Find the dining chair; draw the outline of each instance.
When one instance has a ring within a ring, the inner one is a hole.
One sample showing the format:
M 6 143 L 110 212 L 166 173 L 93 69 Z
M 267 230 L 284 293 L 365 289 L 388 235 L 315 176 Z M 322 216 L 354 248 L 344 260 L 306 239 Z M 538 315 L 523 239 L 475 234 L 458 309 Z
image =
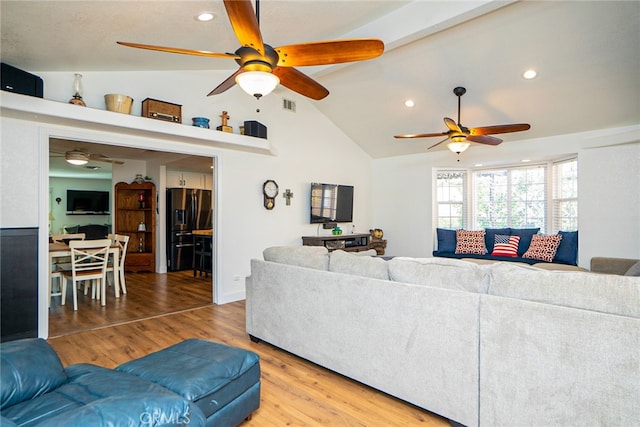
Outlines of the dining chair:
M 66 270 L 62 271 L 62 275 L 72 286 L 74 311 L 77 311 L 77 292 L 78 282 L 91 280 L 93 295 L 100 295 L 101 305 L 106 305 L 105 288 L 106 268 L 109 256 L 109 249 L 112 242 L 108 239 L 101 239 L 99 240 L 73 240 L 69 242 L 71 253 L 71 270 Z M 67 282 L 62 285 L 62 300 L 61 304 L 65 306 L 66 298 Z
M 107 273 L 111 273 L 111 275 L 107 274 L 107 279 L 109 286 L 112 286 L 113 281 L 112 276 L 118 273 L 120 288 L 123 294 L 127 294 L 125 279 L 125 262 L 130 236 L 110 233 L 108 237 L 112 244 L 119 246 L 118 271 L 114 271 L 114 264 L 112 259 L 110 259 L 107 268 Z
M 50 266 L 51 270 L 51 279 L 49 283 L 49 293 L 48 306 L 50 307 L 52 298 L 56 296 L 62 296 L 62 271 L 71 269 L 71 261 L 70 257 L 61 257 L 55 259 L 54 263 Z M 61 243 L 68 244 L 69 241 L 74 240 L 85 240 L 86 236 L 84 233 L 75 233 L 71 234 L 67 233 L 68 234 L 55 234 L 51 235 L 51 241 L 54 243 Z

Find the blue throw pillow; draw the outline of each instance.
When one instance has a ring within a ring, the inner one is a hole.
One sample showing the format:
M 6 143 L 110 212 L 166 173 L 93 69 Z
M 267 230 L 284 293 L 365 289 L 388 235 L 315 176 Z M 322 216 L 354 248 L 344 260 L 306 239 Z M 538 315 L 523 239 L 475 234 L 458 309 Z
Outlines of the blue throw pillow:
M 454 253 L 456 249 L 456 230 L 440 228 L 437 228 L 437 253 Z
M 569 232 L 565 231 L 559 231 L 558 234 L 562 235 L 562 239 L 559 246 L 555 256 L 553 260 L 555 262 L 572 265 L 577 265 L 578 241 L 578 231 L 573 231 Z
M 532 236 L 539 232 L 540 228 L 522 228 L 521 229 L 511 228 L 511 233 L 509 234 L 516 236 L 520 236 L 520 240 L 518 248 L 518 256 L 521 257 L 527 251 L 529 247 L 531 242 Z
M 493 252 L 495 241 L 495 235 L 504 235 L 509 236 L 510 234 L 511 228 L 508 227 L 504 228 L 489 228 L 485 229 L 485 246 L 489 255 Z

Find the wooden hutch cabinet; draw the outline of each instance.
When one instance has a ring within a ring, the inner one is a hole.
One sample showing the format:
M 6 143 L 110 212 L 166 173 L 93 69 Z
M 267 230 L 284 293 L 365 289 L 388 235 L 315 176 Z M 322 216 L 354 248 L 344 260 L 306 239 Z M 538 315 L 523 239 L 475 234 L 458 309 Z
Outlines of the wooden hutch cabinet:
M 143 271 L 155 271 L 155 243 L 156 197 L 155 185 L 150 182 L 128 184 L 124 182 L 120 182 L 115 185 L 115 233 L 130 236 L 125 263 L 125 270 L 134 272 Z

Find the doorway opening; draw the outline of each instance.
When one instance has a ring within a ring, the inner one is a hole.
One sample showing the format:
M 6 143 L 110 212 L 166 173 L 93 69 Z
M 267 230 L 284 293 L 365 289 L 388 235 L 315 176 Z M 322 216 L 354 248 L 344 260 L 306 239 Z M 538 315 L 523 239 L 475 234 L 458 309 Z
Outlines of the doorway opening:
M 156 192 L 156 271 L 125 272 L 127 293 L 117 298 L 112 288 L 107 288 L 107 302 L 105 306 L 100 306 L 99 300 L 92 300 L 89 292 L 86 297 L 82 291 L 78 292 L 78 311 L 74 312 L 69 300 L 63 307 L 59 296 L 51 298 L 48 320 L 49 337 L 57 336 L 170 313 L 192 309 L 213 303 L 215 284 L 215 257 L 211 257 L 211 274 L 195 274 L 192 265 L 186 265 L 176 271 L 168 271 L 167 260 L 168 235 L 167 230 L 166 189 L 179 186 L 208 189 L 211 193 L 211 225 L 215 224 L 216 212 L 216 157 L 165 151 L 88 141 L 78 138 L 48 136 L 49 163 L 47 172 L 49 191 L 48 209 L 49 217 L 49 235 L 68 233 L 79 227 L 93 224 L 105 226 L 109 232 L 114 232 L 114 220 L 115 210 L 114 187 L 117 182 L 131 183 L 139 175 L 154 183 Z M 108 191 L 110 196 L 109 212 L 96 214 L 67 214 L 67 190 Z M 86 153 L 88 162 L 81 165 L 72 165 L 66 160 L 69 152 Z M 215 250 L 215 237 L 211 244 Z

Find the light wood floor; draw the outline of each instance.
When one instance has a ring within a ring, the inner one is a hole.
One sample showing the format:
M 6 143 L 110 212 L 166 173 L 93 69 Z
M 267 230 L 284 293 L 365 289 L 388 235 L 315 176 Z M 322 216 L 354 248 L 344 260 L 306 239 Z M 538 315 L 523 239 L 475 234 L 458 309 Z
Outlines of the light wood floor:
M 163 274 L 126 272 L 127 295 L 115 298 L 112 286 L 107 289 L 107 301 L 105 306 L 100 306 L 99 300 L 92 300 L 90 295 L 85 296 L 82 292 L 78 292 L 78 310 L 74 313 L 70 288 L 67 292 L 67 301 L 63 307 L 60 296 L 53 298 L 49 312 L 49 336 L 54 337 L 116 324 L 133 320 L 151 317 L 212 304 L 212 281 L 211 276 L 200 276 L 194 277 L 192 270 Z
M 127 274 L 128 294 L 117 299 L 110 292 L 106 307 L 101 307 L 98 302 L 79 295 L 79 310 L 73 313 L 71 301 L 61 308 L 58 297 L 52 305 L 50 317 L 51 344 L 58 353 L 64 365 L 79 363 L 91 363 L 110 368 L 192 337 L 215 341 L 251 350 L 259 354 L 261 359 L 261 405 L 250 420 L 243 423 L 243 427 L 282 426 L 426 426 L 441 427 L 450 425 L 447 421 L 435 415 L 375 390 L 265 343 L 252 343 L 245 332 L 245 305 L 243 301 L 218 306 L 211 304 L 211 278 L 193 278 L 192 272 L 179 272 L 165 275 L 145 273 Z

